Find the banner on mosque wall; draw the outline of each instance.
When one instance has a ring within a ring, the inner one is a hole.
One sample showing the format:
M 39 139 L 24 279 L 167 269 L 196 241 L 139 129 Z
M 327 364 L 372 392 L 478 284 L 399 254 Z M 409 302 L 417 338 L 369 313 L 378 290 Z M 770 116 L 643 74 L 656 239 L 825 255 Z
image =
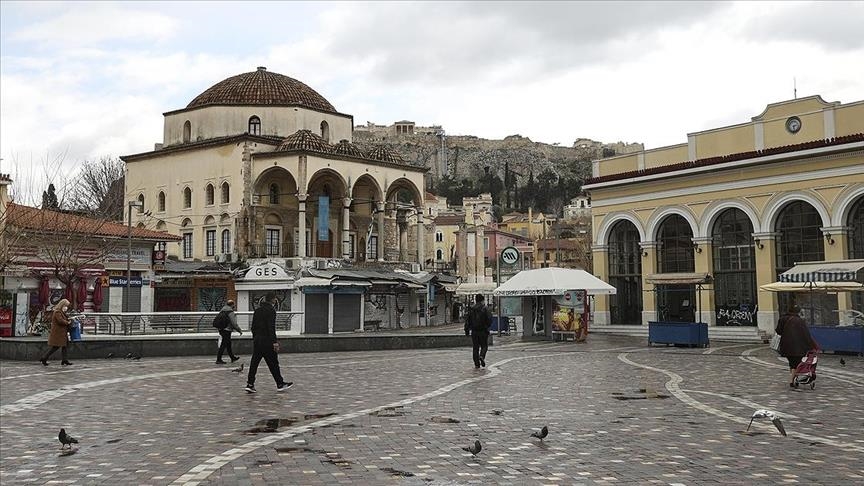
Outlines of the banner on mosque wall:
M 329 241 L 329 196 L 319 196 L 318 213 L 318 241 Z

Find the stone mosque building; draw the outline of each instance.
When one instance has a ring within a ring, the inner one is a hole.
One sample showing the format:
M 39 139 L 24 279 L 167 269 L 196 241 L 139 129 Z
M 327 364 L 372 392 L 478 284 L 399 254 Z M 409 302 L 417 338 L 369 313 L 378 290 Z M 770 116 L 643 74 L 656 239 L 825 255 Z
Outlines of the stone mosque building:
M 409 165 L 383 146 L 365 152 L 352 143 L 353 116 L 341 113 L 316 91 L 300 81 L 259 67 L 254 71 L 233 76 L 219 82 L 195 97 L 186 107 L 164 113 L 164 139 L 151 151 L 121 157 L 127 165 L 126 200 L 142 202 L 131 220 L 136 224 L 180 235 L 183 240 L 166 248 L 168 254 L 181 260 L 236 261 L 245 258 L 340 258 L 356 261 L 423 261 L 426 224 L 408 224 L 424 216 L 424 177 L 426 169 Z

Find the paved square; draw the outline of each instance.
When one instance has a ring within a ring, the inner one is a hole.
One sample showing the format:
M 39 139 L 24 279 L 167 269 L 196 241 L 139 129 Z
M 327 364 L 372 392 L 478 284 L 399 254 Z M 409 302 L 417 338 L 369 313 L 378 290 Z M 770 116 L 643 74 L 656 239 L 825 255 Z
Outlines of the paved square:
M 245 374 L 230 373 L 231 365 L 215 366 L 212 357 L 77 361 L 72 368 L 15 362 L 0 362 L 0 482 L 4 484 L 145 484 L 149 485 L 358 484 L 457 485 L 468 484 L 861 484 L 864 480 L 864 360 L 847 356 L 842 367 L 837 356 L 821 355 L 816 390 L 789 390 L 786 366 L 766 345 L 719 343 L 708 349 L 647 347 L 643 339 L 591 335 L 588 344 L 515 342 L 490 347 L 487 369 L 474 370 L 469 349 L 279 355 L 285 377 L 297 384 L 286 393 L 277 394 L 265 365 L 259 369 L 256 395 L 244 394 Z M 790 436 L 784 438 L 766 421 L 744 432 L 751 413 L 759 407 L 778 411 Z M 75 454 L 61 456 L 56 434 L 61 426 L 81 441 Z M 476 457 L 462 450 L 477 438 L 484 448 Z M 547 424 L 551 433 L 542 443 L 529 434 Z

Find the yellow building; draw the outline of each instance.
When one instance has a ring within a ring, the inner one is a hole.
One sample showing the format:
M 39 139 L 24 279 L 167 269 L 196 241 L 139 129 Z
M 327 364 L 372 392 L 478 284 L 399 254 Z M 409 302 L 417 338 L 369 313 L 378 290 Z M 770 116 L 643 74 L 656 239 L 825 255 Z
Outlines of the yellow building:
M 594 161 L 593 176 L 584 187 L 591 195 L 594 273 L 618 288 L 617 296 L 597 296 L 595 315 L 596 324 L 624 324 L 643 325 L 652 320 L 699 320 L 713 326 L 747 326 L 771 334 L 781 311 L 797 298 L 794 294 L 763 292 L 758 287 L 778 280 L 778 275 L 801 261 L 864 259 L 864 100 L 843 104 L 814 96 L 770 104 L 761 114 L 744 123 L 689 134 L 685 143 Z M 837 323 L 838 313 L 851 308 L 864 311 L 861 296 L 813 294 L 816 323 Z M 808 307 L 807 297 L 796 303 Z
M 325 98 L 301 81 L 262 68 L 226 79 L 199 94 L 185 108 L 164 113 L 164 139 L 154 150 L 122 157 L 127 166 L 126 195 L 129 200 L 143 203 L 133 218 L 134 223 L 181 235 L 181 244 L 168 246 L 169 254 L 184 260 L 230 261 L 242 258 L 341 258 L 353 260 L 397 260 L 411 253 L 409 261 L 422 262 L 425 251 L 424 176 L 426 169 L 410 165 L 382 146 L 364 152 L 352 143 L 353 117 L 337 111 Z M 407 217 L 422 218 L 424 224 L 405 225 Z M 408 240 L 415 242 L 411 250 L 403 247 Z M 407 231 L 417 231 L 410 239 L 405 237 Z

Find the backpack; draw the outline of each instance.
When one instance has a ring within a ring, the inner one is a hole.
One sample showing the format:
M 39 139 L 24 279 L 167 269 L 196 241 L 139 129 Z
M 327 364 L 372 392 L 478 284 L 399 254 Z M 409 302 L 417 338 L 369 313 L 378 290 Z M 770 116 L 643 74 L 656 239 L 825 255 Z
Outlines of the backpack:
M 230 323 L 230 319 L 228 313 L 225 311 L 220 311 L 218 315 L 214 319 L 213 324 L 212 322 L 213 327 L 221 331 L 227 328 Z

